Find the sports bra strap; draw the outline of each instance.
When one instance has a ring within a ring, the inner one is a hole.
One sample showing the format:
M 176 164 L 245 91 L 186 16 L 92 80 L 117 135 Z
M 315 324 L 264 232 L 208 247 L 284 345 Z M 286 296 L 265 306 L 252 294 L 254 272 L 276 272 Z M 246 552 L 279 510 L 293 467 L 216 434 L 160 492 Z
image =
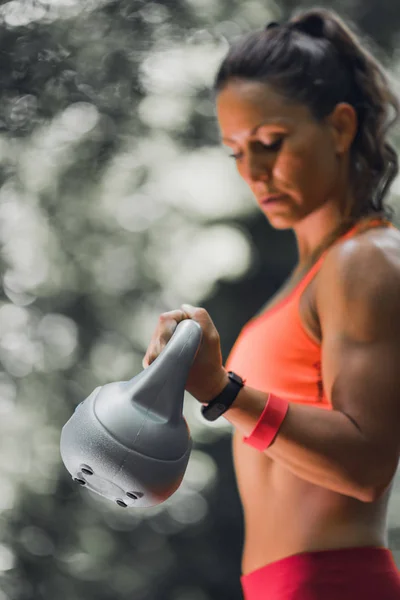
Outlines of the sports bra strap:
M 396 228 L 391 222 L 383 218 L 376 218 L 367 221 L 367 222 L 362 221 L 357 223 L 342 235 L 337 238 L 332 244 L 325 249 L 317 260 L 300 281 L 296 287 L 296 291 L 300 293 L 308 284 L 317 272 L 319 269 L 327 252 L 337 243 L 346 239 L 350 238 L 358 232 L 362 232 L 375 227 L 382 226 Z

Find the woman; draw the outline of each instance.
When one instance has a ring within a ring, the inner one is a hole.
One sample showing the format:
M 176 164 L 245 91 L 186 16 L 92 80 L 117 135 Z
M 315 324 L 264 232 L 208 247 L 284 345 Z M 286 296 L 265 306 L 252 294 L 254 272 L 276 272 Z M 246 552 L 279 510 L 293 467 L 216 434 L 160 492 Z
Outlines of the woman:
M 387 545 L 386 512 L 392 482 L 398 463 L 400 444 L 400 320 L 398 315 L 400 292 L 400 234 L 386 217 L 383 200 L 399 168 L 396 153 L 386 139 L 391 109 L 399 109 L 382 67 L 362 47 L 356 37 L 335 13 L 316 8 L 293 17 L 287 24 L 270 24 L 264 31 L 253 33 L 232 45 L 218 72 L 215 85 L 217 113 L 223 143 L 231 148 L 239 173 L 247 183 L 270 224 L 277 229 L 293 229 L 298 247 L 298 264 L 279 294 L 243 328 L 223 368 L 218 333 L 206 310 L 187 306 L 162 314 L 142 364 L 146 366 L 156 358 L 181 320 L 192 317 L 202 325 L 203 340 L 189 375 L 186 389 L 200 402 L 205 418 L 213 419 L 223 415 L 234 427 L 233 450 L 238 486 L 244 510 L 245 536 L 241 580 L 246 600 L 394 600 L 400 598 L 400 576 Z

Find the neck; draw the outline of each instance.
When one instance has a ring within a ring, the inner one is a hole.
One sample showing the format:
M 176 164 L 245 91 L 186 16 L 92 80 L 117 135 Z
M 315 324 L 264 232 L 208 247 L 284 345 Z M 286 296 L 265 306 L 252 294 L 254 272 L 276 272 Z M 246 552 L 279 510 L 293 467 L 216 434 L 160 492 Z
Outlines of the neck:
M 321 210 L 315 211 L 311 213 L 293 228 L 296 239 L 298 251 L 298 263 L 297 268 L 301 269 L 308 266 L 315 261 L 322 252 L 339 236 L 350 228 L 354 221 L 347 218 L 345 219 L 336 206 L 326 206 Z

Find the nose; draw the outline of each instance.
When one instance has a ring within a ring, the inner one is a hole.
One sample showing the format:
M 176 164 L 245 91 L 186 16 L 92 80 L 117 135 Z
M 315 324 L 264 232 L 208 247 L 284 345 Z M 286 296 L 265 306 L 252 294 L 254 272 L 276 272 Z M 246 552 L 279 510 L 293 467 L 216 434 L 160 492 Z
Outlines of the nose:
M 247 182 L 253 184 L 259 181 L 268 181 L 270 180 L 273 168 L 273 160 L 263 155 L 253 152 L 249 152 L 243 157 L 242 170 L 242 176 Z

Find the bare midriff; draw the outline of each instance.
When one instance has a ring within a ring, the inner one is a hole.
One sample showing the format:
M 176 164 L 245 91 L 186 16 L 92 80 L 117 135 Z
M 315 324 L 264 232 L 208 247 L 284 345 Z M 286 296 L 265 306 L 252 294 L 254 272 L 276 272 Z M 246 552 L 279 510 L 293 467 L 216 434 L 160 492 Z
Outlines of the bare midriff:
M 313 551 L 365 546 L 374 546 L 387 547 L 386 530 L 386 515 L 390 488 L 377 501 L 369 503 L 345 496 L 302 480 L 264 454 L 243 443 L 241 434 L 235 432 L 233 438 L 233 452 L 236 477 L 243 508 L 245 532 L 241 574 L 245 575 L 267 564 L 295 554 Z

